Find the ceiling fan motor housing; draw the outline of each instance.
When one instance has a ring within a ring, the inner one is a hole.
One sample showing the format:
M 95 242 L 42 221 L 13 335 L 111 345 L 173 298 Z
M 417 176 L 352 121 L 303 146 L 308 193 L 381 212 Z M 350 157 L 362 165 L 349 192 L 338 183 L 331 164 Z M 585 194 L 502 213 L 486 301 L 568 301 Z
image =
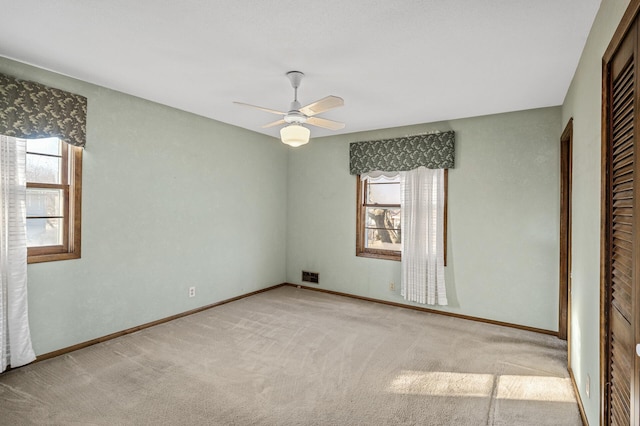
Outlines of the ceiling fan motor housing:
M 292 108 L 284 117 L 284 121 L 290 124 L 302 124 L 306 122 L 308 117 L 302 113 L 298 110 L 299 108 L 299 102 L 297 108 L 292 103 Z

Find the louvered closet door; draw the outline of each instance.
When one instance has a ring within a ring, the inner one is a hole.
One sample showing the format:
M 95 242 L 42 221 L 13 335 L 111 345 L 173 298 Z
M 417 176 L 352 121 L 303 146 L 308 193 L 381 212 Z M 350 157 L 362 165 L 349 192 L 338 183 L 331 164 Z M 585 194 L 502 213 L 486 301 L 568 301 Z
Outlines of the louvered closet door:
M 607 337 L 606 346 L 607 378 L 605 392 L 605 422 L 612 425 L 638 425 L 637 398 L 638 364 L 635 352 L 635 327 L 638 317 L 635 299 L 638 291 L 638 241 L 640 243 L 638 221 L 640 215 L 638 211 L 639 189 L 637 128 L 638 102 L 637 41 L 637 30 L 635 24 L 610 63 L 608 87 L 608 144 L 607 221 L 606 286 Z

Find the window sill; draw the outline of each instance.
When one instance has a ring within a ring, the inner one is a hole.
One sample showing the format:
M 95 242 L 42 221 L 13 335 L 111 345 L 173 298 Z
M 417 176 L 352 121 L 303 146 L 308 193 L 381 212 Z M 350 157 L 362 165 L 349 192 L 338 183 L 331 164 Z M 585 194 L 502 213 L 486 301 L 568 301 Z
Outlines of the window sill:
M 356 256 L 360 257 L 371 258 L 381 259 L 386 260 L 401 261 L 401 252 L 376 252 L 364 251 L 362 252 L 356 252 Z
M 40 263 L 54 261 L 77 259 L 81 258 L 80 253 L 72 252 L 66 252 L 64 253 L 51 254 L 31 255 L 27 257 L 27 264 Z

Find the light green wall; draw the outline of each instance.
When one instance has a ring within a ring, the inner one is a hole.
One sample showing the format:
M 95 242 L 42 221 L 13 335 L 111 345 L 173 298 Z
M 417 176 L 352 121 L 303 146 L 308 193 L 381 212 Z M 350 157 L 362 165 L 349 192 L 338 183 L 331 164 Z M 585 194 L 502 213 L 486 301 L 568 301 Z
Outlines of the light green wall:
M 402 303 L 399 291 L 388 291 L 391 280 L 399 290 L 400 262 L 355 257 L 356 177 L 349 175 L 349 142 L 389 138 L 438 130 L 454 130 L 456 134 L 456 167 L 449 172 L 448 258 L 446 281 L 450 306 L 442 309 L 446 311 L 551 330 L 558 330 L 559 167 L 560 107 L 548 108 L 316 139 L 289 154 L 287 261 L 287 282 L 301 284 L 301 269 L 320 272 L 320 288 Z
M 30 320 L 35 350 L 40 354 L 285 281 L 299 284 L 301 269 L 320 272 L 321 288 L 403 303 L 398 291 L 387 290 L 391 280 L 399 287 L 400 263 L 355 257 L 355 177 L 348 175 L 348 144 L 352 141 L 394 137 L 434 130 L 456 130 L 456 168 L 450 171 L 448 263 L 446 274 L 450 305 L 442 310 L 552 330 L 557 330 L 558 278 L 559 134 L 570 117 L 574 117 L 573 222 L 572 366 L 590 424 L 599 422 L 599 274 L 601 58 L 629 0 L 603 0 L 563 107 L 549 108 L 316 139 L 303 148 L 288 151 L 275 139 L 1 58 L 0 71 L 89 97 L 88 141 L 84 156 L 83 223 L 83 259 L 29 265 Z M 591 376 L 591 398 L 585 397 L 586 374 Z M 187 287 L 197 286 L 197 298 L 187 299 Z
M 287 149 L 276 139 L 1 58 L 0 72 L 83 95 L 88 98 L 87 142 L 83 166 L 82 259 L 35 264 L 28 266 L 30 323 L 35 352 L 41 354 L 282 282 L 285 278 L 286 192 Z M 188 298 L 188 286 L 196 286 L 196 298 Z
M 575 75 L 562 108 L 562 122 L 564 126 L 573 116 L 573 172 L 572 195 L 572 269 L 571 362 L 578 389 L 590 424 L 599 424 L 599 367 L 600 261 L 601 138 L 602 57 L 628 4 L 629 0 L 603 0 L 590 33 Z M 590 398 L 586 396 L 586 375 L 591 377 Z

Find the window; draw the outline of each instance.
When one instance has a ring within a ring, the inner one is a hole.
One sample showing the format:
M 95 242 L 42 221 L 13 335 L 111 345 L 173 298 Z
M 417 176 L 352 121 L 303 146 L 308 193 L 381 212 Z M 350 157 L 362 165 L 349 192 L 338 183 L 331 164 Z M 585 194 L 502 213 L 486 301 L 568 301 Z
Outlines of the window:
M 27 139 L 26 169 L 27 185 L 27 233 L 28 263 L 80 258 L 81 202 L 82 149 L 68 144 L 56 138 Z
M 358 176 L 357 231 L 356 256 L 371 257 L 393 260 L 401 260 L 401 231 L 400 178 L 398 173 L 393 176 L 365 177 Z
M 357 175 L 356 242 L 356 255 L 358 256 L 401 261 L 402 226 L 401 219 L 402 215 L 401 204 L 400 179 L 399 173 L 393 175 L 386 173 L 386 176 L 372 173 L 370 177 Z M 446 267 L 447 249 L 448 170 L 444 170 L 444 261 Z

